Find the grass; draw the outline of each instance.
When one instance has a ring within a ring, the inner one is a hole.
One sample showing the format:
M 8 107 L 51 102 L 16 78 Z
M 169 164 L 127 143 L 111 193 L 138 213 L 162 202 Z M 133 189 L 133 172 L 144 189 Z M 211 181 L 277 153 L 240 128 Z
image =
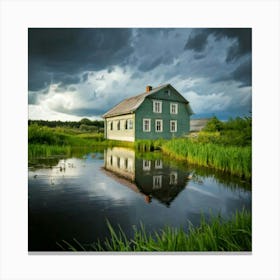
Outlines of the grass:
M 89 151 L 94 148 L 95 149 L 99 147 L 111 147 L 118 146 L 132 148 L 142 152 L 157 150 L 163 142 L 163 140 L 139 140 L 133 143 L 133 142 L 110 140 L 104 139 L 104 135 L 101 133 L 86 133 L 78 129 L 72 128 L 60 127 L 52 128 L 35 124 L 28 126 L 28 151 L 29 157 L 60 155 L 70 156 L 73 152 L 73 150 L 77 149 Z
M 231 173 L 247 179 L 251 179 L 251 146 L 240 147 L 236 146 L 225 146 L 216 144 L 195 142 L 189 139 L 174 139 L 163 144 L 162 151 L 170 156 L 180 160 L 186 160 L 190 163 L 214 168 L 222 171 Z
M 52 128 L 33 124 L 28 126 L 28 141 L 29 157 L 60 155 L 70 156 L 75 148 L 88 152 L 99 147 L 111 147 L 118 146 L 132 148 L 141 153 L 158 150 L 160 149 L 167 155 L 177 159 L 186 160 L 190 163 L 212 168 L 238 176 L 247 179 L 251 179 L 251 145 L 247 145 L 248 141 L 243 143 L 239 138 L 237 130 L 230 129 L 219 131 L 204 131 L 193 137 L 179 139 L 165 140 L 161 139 L 155 140 L 138 140 L 134 142 L 130 142 L 111 140 L 106 140 L 102 133 L 88 133 L 76 128 L 58 127 Z M 240 126 L 240 122 L 232 121 L 231 126 L 238 124 Z M 234 134 L 235 136 L 228 136 Z
M 103 243 L 99 241 L 88 246 L 80 244 L 78 241 L 73 239 L 76 244 L 71 244 L 65 240 L 61 243 L 57 243 L 62 250 L 81 251 L 133 251 L 137 252 L 144 251 L 161 251 L 165 252 L 184 251 L 186 252 L 233 251 L 237 252 L 242 251 L 252 251 L 251 220 L 251 213 L 244 210 L 234 214 L 230 220 L 226 221 L 220 217 L 211 217 L 209 224 L 202 217 L 200 226 L 196 228 L 191 225 L 188 234 L 181 228 L 174 228 L 167 226 L 159 232 L 155 232 L 153 235 L 146 232 L 145 227 L 141 224 L 140 228 L 134 227 L 134 234 L 133 238 L 129 239 L 120 226 L 115 230 L 108 221 L 107 224 L 110 234 L 110 238 L 105 239 Z
M 28 149 L 28 157 L 31 158 L 44 156 L 45 157 L 49 157 L 55 155 L 71 156 L 71 146 L 64 146 L 54 145 L 36 144 L 29 144 Z

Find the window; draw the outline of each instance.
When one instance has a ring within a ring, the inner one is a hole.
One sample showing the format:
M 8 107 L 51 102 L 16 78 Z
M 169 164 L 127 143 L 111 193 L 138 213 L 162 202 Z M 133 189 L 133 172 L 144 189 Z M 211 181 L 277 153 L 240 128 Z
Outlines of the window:
M 120 168 L 120 157 L 117 157 L 117 167 Z
M 149 171 L 151 168 L 151 161 L 147 160 L 143 160 L 143 170 L 145 171 Z
M 162 113 L 162 101 L 158 101 L 154 100 L 153 103 L 153 112 L 156 113 Z
M 113 130 L 113 122 L 110 122 L 110 130 Z
M 170 113 L 173 114 L 178 114 L 178 104 L 176 103 L 170 103 Z
M 162 175 L 156 175 L 158 176 L 153 176 L 153 189 L 160 189 L 162 186 Z
M 129 119 L 128 122 L 128 129 L 133 129 L 133 119 Z
M 177 121 L 175 120 L 171 120 L 170 123 L 170 132 L 177 132 Z
M 155 131 L 158 132 L 162 132 L 163 130 L 163 121 L 161 120 L 155 120 Z
M 124 168 L 127 169 L 128 169 L 128 159 L 126 157 L 124 160 Z
M 128 120 L 125 120 L 125 130 L 129 129 L 128 128 Z
M 151 120 L 149 119 L 143 119 L 143 131 L 146 132 L 150 132 L 151 128 L 151 124 L 150 126 Z
M 169 95 L 170 97 L 170 90 L 168 89 L 164 91 L 164 93 Z
M 159 160 L 155 160 L 155 168 L 158 169 L 162 169 L 162 160 L 158 159 Z
M 172 185 L 177 185 L 178 181 L 178 173 L 176 171 L 172 171 L 170 174 L 170 180 L 169 184 Z
M 117 121 L 117 130 L 120 130 L 120 121 Z

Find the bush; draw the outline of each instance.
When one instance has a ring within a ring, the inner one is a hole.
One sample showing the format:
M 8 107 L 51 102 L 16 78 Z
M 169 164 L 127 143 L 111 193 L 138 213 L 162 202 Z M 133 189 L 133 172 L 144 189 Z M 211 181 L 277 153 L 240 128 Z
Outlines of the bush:
M 222 122 L 215 116 L 211 118 L 207 123 L 203 130 L 206 131 L 211 132 L 220 131 L 222 130 L 224 126 L 223 122 Z
M 210 142 L 216 144 L 227 145 L 240 146 L 244 146 L 251 145 L 252 139 L 252 117 L 246 117 L 242 118 L 238 117 L 234 119 L 229 119 L 228 121 L 224 122 L 219 121 L 216 117 L 213 117 L 207 124 L 204 129 L 200 132 L 197 140 L 203 143 Z

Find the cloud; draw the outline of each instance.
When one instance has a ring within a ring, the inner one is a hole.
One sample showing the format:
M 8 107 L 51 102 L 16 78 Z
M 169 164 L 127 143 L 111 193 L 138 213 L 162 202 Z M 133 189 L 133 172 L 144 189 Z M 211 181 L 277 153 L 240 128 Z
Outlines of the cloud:
M 155 68 L 159 65 L 161 64 L 165 64 L 167 65 L 172 63 L 173 62 L 173 58 L 170 52 L 165 52 L 163 55 L 158 57 L 151 61 L 145 61 L 139 65 L 138 69 L 141 71 L 145 71 L 143 72 L 149 71 Z
M 251 93 L 251 54 L 250 43 L 243 40 L 250 32 L 237 29 L 197 29 L 177 28 L 173 29 L 165 28 L 161 29 L 153 28 L 122 28 L 110 29 L 106 28 L 80 29 L 37 29 L 31 28 L 29 32 L 29 89 L 30 119 L 49 114 L 51 120 L 55 116 L 64 119 L 79 119 L 83 117 L 94 118 L 99 117 L 116 104 L 126 98 L 144 92 L 146 85 L 156 86 L 163 84 L 170 83 L 189 100 L 198 116 L 211 112 L 215 109 L 218 113 L 226 112 L 235 114 L 249 111 L 251 105 L 250 101 Z
M 133 50 L 130 43 L 131 35 L 131 29 L 119 28 L 96 28 L 92 29 L 82 28 L 29 28 L 28 33 L 28 53 L 29 75 L 29 90 L 37 90 L 44 87 L 46 83 L 49 84 L 51 80 L 58 81 L 64 80 L 65 83 L 70 83 L 69 79 L 76 74 L 86 70 L 99 70 L 109 66 L 121 63 L 125 63 L 126 59 Z
M 226 38 L 233 41 L 232 45 L 228 48 L 227 53 L 226 62 L 231 62 L 236 60 L 246 54 L 251 53 L 252 47 L 252 33 L 251 28 L 212 28 L 202 29 L 194 29 L 189 36 L 184 49 L 187 50 L 192 50 L 196 52 L 200 52 L 204 51 L 207 45 L 208 39 L 210 35 L 214 36 L 216 40 L 221 40 L 222 38 Z M 201 58 L 200 56 L 196 56 L 197 60 Z
M 194 112 L 199 114 L 204 112 L 213 113 L 225 110 L 229 105 L 231 101 L 231 97 L 222 92 L 218 93 L 213 93 L 205 95 L 200 95 L 193 91 L 190 91 L 184 94 L 184 95 L 187 99 L 192 101 L 191 105 Z
M 251 86 L 252 84 L 252 64 L 250 59 L 248 60 L 247 60 L 236 68 L 232 73 L 231 72 L 233 78 L 237 81 L 239 81 L 241 82 L 241 86 Z
M 240 64 L 232 71 L 216 77 L 212 79 L 212 82 L 232 81 L 236 81 L 239 82 L 239 87 L 244 87 L 251 86 L 252 84 L 252 64 L 251 57 L 249 57 Z
M 186 44 L 184 48 L 186 50 L 192 50 L 196 52 L 203 52 L 207 44 L 207 39 L 209 34 L 203 30 L 199 30 L 201 31 L 193 32 L 191 33 Z
M 230 48 L 229 46 L 226 62 L 230 62 L 235 60 L 246 54 L 251 53 L 252 49 L 252 32 L 251 28 L 212 28 L 214 29 L 209 29 L 209 32 L 213 34 L 216 38 L 218 40 L 224 37 L 226 37 L 230 39 L 236 39 L 236 41 Z

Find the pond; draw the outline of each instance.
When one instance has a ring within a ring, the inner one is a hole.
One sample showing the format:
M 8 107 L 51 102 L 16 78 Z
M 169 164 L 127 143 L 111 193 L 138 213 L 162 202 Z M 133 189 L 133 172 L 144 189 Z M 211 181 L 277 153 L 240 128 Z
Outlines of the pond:
M 133 226 L 144 225 L 147 232 L 152 233 L 161 229 L 166 225 L 184 228 L 187 232 L 190 221 L 194 226 L 200 225 L 202 213 L 207 220 L 212 215 L 220 214 L 223 218 L 227 219 L 238 210 L 246 209 L 251 211 L 251 188 L 250 183 L 242 181 L 238 178 L 222 174 L 212 170 L 170 160 L 158 152 L 139 154 L 133 150 L 116 147 L 86 154 L 82 158 L 74 156 L 70 158 L 57 157 L 49 158 L 39 158 L 29 163 L 28 188 L 28 251 L 60 251 L 61 249 L 58 244 L 64 240 L 71 243 L 74 238 L 82 244 L 89 244 L 98 240 L 103 241 L 109 234 L 107 224 L 108 220 L 114 228 L 120 225 L 129 238 L 133 236 Z

